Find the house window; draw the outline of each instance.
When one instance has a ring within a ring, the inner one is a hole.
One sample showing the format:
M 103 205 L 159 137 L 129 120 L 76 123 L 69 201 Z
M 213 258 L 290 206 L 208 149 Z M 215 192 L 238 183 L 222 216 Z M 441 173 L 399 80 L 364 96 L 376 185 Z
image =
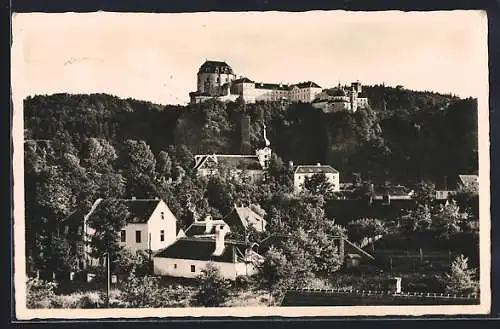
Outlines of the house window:
M 177 264 L 174 264 L 174 269 L 177 269 Z
M 125 230 L 121 230 L 120 232 L 120 236 L 121 242 L 126 242 L 126 232 Z
M 161 212 L 161 219 L 164 220 L 164 212 Z
M 160 233 L 160 241 L 162 241 L 163 243 L 164 239 L 164 230 L 161 230 Z
M 136 231 L 136 243 L 141 243 L 141 231 Z
M 195 265 L 191 265 L 191 272 L 193 272 L 194 274 L 195 270 Z

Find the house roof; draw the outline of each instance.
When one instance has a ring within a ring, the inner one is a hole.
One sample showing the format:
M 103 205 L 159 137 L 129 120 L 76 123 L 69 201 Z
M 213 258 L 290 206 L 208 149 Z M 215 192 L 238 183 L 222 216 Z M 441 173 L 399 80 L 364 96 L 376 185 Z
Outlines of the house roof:
M 479 183 L 479 179 L 478 175 L 458 175 L 459 177 L 460 182 L 465 186 L 477 186 Z
M 255 83 L 255 88 L 260 89 L 276 90 L 280 90 L 287 91 L 291 89 L 291 86 L 284 84 L 268 83 L 264 83 L 258 82 L 260 83 Z
M 404 186 L 400 185 L 395 185 L 397 186 L 390 186 L 386 187 L 384 186 L 376 188 L 375 193 L 378 194 L 388 194 L 391 196 L 408 196 L 411 194 L 412 190 Z
M 244 242 L 231 240 L 225 240 L 225 247 L 223 253 L 219 256 L 214 256 L 212 255 L 215 250 L 215 239 L 185 238 L 180 238 L 170 246 L 156 253 L 154 257 L 164 258 L 183 259 L 210 261 L 210 260 L 218 262 L 234 263 L 237 256 L 243 256 L 247 247 Z
M 206 227 L 207 229 L 207 222 L 205 221 L 193 222 L 185 231 L 185 235 L 188 237 L 192 237 L 204 235 L 211 235 L 215 234 L 215 229 L 216 225 L 227 225 L 226 221 L 220 220 L 213 220 L 211 229 L 207 232 Z
M 297 174 L 310 173 L 339 173 L 338 171 L 329 165 L 299 165 L 295 170 L 296 175 Z
M 150 218 L 152 214 L 158 205 L 162 201 L 159 199 L 119 199 L 127 208 L 129 212 L 129 216 L 127 216 L 126 221 L 128 223 L 146 223 Z M 102 202 L 97 205 L 95 210 L 102 206 Z
M 262 167 L 257 156 L 255 155 L 219 155 L 216 154 L 212 155 L 202 155 L 198 163 L 195 167 L 196 170 L 207 168 L 209 165 L 209 159 L 215 157 L 218 164 L 227 167 L 235 169 L 248 170 L 262 170 Z
M 296 86 L 299 88 L 321 88 L 320 86 L 315 83 L 311 81 L 306 81 L 308 82 L 303 82 L 293 85 Z
M 236 79 L 231 82 L 233 83 L 253 83 L 255 82 L 246 77 L 241 77 L 243 78 Z
M 249 224 L 254 225 L 258 224 L 262 222 L 266 222 L 262 216 L 256 212 L 255 205 L 247 206 L 243 206 L 239 207 L 235 205 L 233 209 L 229 214 L 224 217 L 224 221 L 227 222 L 230 227 L 235 226 L 242 226 L 245 228 L 247 228 Z
M 324 90 L 325 91 L 327 95 L 335 97 L 342 96 L 347 96 L 347 93 L 341 88 L 332 88 Z
M 223 61 L 218 61 L 208 60 L 203 63 L 199 69 L 198 73 L 219 73 L 234 74 L 232 69 L 227 63 Z

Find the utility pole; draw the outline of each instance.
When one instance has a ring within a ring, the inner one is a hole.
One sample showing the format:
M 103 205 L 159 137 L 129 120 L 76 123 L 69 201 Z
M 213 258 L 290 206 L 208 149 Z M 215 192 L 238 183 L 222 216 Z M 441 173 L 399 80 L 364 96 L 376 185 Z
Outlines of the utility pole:
M 108 251 L 106 254 L 107 259 L 106 257 L 107 276 L 106 289 L 106 307 L 109 308 L 110 304 L 110 264 L 110 256 Z

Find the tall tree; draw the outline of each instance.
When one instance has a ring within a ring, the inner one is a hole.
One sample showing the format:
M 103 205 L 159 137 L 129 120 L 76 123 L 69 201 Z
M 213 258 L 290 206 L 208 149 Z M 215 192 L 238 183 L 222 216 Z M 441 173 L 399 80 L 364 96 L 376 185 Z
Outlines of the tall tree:
M 452 263 L 450 267 L 450 271 L 446 275 L 447 284 L 446 289 L 448 293 L 463 295 L 475 293 L 479 292 L 479 284 L 476 280 L 475 277 L 477 273 L 476 269 L 470 269 L 468 263 L 468 259 L 463 255 L 458 255 Z
M 120 249 L 119 242 L 119 236 L 121 229 L 125 226 L 127 217 L 129 212 L 125 204 L 119 200 L 115 199 L 103 199 L 95 210 L 88 219 L 88 225 L 96 232 L 91 235 L 90 244 L 92 248 L 92 254 L 97 258 L 103 258 L 106 253 L 110 253 L 110 257 L 114 256 Z

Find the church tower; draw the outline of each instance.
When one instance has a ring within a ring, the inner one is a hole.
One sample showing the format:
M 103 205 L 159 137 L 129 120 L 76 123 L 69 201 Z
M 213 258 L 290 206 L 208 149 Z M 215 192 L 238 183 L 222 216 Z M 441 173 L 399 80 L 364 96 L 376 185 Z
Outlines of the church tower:
M 256 150 L 256 154 L 262 167 L 262 168 L 266 169 L 269 167 L 272 151 L 270 147 L 270 142 L 267 137 L 266 126 L 264 123 L 263 128 L 263 136 L 265 144 L 266 145 L 262 148 Z

